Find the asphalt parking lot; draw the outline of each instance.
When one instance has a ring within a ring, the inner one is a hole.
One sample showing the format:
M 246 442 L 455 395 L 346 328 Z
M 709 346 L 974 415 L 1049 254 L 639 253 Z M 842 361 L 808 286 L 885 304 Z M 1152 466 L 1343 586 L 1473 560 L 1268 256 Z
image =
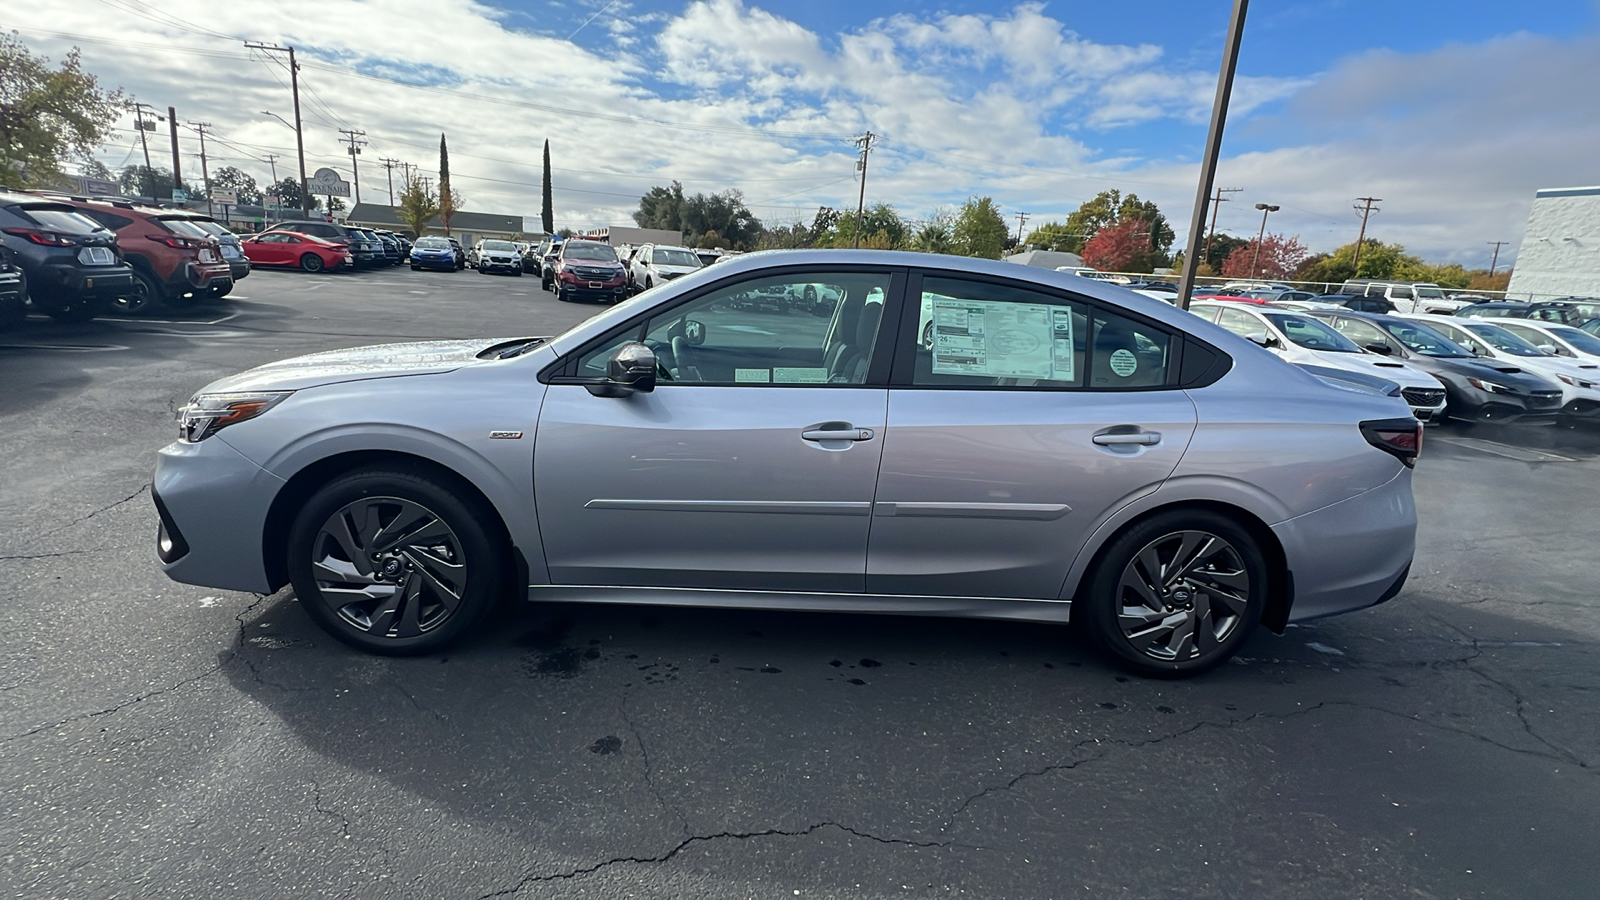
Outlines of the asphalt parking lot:
M 1059 627 L 959 620 L 522 604 L 480 638 L 439 657 L 399 660 L 360 655 L 322 636 L 286 590 L 265 597 L 177 585 L 160 574 L 148 488 L 156 449 L 174 438 L 173 410 L 206 381 L 253 365 L 312 351 L 396 340 L 554 333 L 600 308 L 559 303 L 533 279 L 395 270 L 351 275 L 256 271 L 229 301 L 180 317 L 60 325 L 39 317 L 0 337 L 0 743 L 0 894 L 31 897 L 1350 897 L 1594 897 L 1600 869 L 1592 838 L 1600 832 L 1600 605 L 1591 570 L 1600 522 L 1591 509 L 1600 461 L 1600 428 L 1431 428 L 1417 474 L 1420 554 L 1405 592 L 1376 609 L 1255 637 L 1232 664 L 1188 682 L 1139 681 L 1105 666 Z

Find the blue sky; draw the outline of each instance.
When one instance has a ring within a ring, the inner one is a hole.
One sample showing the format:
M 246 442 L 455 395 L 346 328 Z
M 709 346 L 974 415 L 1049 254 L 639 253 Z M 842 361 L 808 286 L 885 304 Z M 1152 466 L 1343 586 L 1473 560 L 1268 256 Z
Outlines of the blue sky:
M 818 205 L 849 206 L 857 192 L 849 135 L 869 128 L 882 137 L 867 192 L 917 219 L 976 195 L 994 196 L 1008 216 L 1026 210 L 1032 224 L 1061 217 L 1099 190 L 1115 187 L 1155 200 L 1184 231 L 1229 8 L 1229 2 L 926 3 L 591 0 L 486 3 L 475 0 L 239 0 L 221 5 L 203 0 L 55 0 L 7 11 L 4 24 L 52 56 L 77 43 L 90 70 L 152 102 L 216 124 L 222 158 L 265 178 L 264 158 L 292 147 L 292 137 L 257 110 L 286 111 L 282 71 L 241 49 L 241 38 L 296 43 L 306 61 L 308 166 L 348 167 L 336 141 L 338 127 L 362 127 L 370 135 L 363 178 L 371 193 L 376 159 L 397 158 L 433 169 L 438 132 L 450 133 L 453 171 L 472 209 L 536 215 L 539 144 L 550 138 L 557 163 L 557 220 L 574 228 L 624 222 L 643 190 L 677 178 L 691 191 L 739 188 L 761 218 L 774 222 L 808 220 Z M 1223 231 L 1255 233 L 1254 201 L 1282 205 L 1271 224 L 1321 251 L 1353 239 L 1355 196 L 1385 197 L 1373 232 L 1433 259 L 1485 265 L 1486 241 L 1519 239 L 1535 188 L 1599 183 L 1600 32 L 1594 0 L 1537 0 L 1511 5 L 1473 0 L 1255 0 L 1247 27 L 1219 183 L 1247 189 L 1219 217 Z M 102 155 L 111 166 L 127 160 L 133 147 L 118 144 Z

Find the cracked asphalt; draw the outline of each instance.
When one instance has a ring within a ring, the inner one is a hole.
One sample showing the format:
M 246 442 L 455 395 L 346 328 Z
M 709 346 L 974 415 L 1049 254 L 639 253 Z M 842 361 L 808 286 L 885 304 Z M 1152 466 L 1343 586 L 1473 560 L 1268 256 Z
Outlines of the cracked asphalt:
M 1237 661 L 1195 681 L 1139 681 L 1106 666 L 1058 627 L 1016 623 L 631 607 L 514 604 L 479 638 L 437 658 L 366 657 L 322 637 L 286 590 L 264 598 L 175 584 L 159 572 L 148 487 L 155 451 L 174 436 L 172 410 L 209 379 L 287 355 L 388 340 L 552 333 L 596 310 L 558 303 L 529 279 L 394 270 L 333 277 L 259 271 L 240 285 L 241 299 L 179 318 L 59 325 L 38 317 L 0 339 L 0 785 L 0 895 L 35 898 L 164 897 L 1095 897 L 1593 897 L 1600 882 L 1600 718 L 1600 611 L 1590 572 L 1600 524 L 1592 512 L 1600 429 L 1430 429 L 1416 483 L 1422 530 L 1412 581 L 1396 600 L 1375 609 L 1253 638 Z

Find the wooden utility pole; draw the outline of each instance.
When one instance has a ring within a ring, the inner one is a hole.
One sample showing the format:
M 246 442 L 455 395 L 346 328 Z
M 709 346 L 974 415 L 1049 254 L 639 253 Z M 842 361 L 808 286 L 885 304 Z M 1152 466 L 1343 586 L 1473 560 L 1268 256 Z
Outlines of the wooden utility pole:
M 351 159 L 354 185 L 355 203 L 360 203 L 358 159 L 361 146 L 365 146 L 368 142 L 363 139 L 367 135 L 364 131 L 352 129 L 339 129 L 340 133 L 346 136 L 340 140 L 348 143 L 347 151 Z
M 168 106 L 168 117 L 173 165 L 173 188 L 175 193 L 182 181 L 181 174 L 180 155 L 177 134 L 177 121 L 174 107 Z
M 388 186 L 389 205 L 394 208 L 394 201 L 392 177 L 392 172 L 395 167 L 402 165 L 399 160 L 388 158 L 384 158 L 379 161 L 385 166 Z
M 1217 188 L 1212 208 L 1210 227 L 1207 234 L 1203 256 L 1203 261 L 1209 264 L 1209 255 L 1215 233 L 1217 218 L 1221 202 L 1229 202 L 1230 198 L 1222 197 L 1224 193 L 1242 192 L 1243 188 L 1231 188 L 1227 189 Z
M 149 129 L 143 116 L 146 109 L 150 110 L 152 115 L 159 121 L 160 117 L 154 114 L 154 107 L 135 101 L 134 108 L 136 119 L 136 128 L 139 133 L 145 162 L 144 185 L 149 188 L 148 194 L 153 205 L 156 201 L 154 190 L 154 174 L 149 152 L 146 131 L 154 129 L 154 122 L 148 123 Z
M 1017 216 L 1019 220 L 1019 227 L 1017 243 L 1019 251 L 1022 245 L 1024 228 L 1026 222 L 1029 216 L 1028 212 L 1019 212 Z
M 1497 264 L 1498 253 L 1501 246 L 1505 245 L 1510 242 L 1502 241 L 1488 242 L 1494 247 L 1489 275 L 1493 275 Z
M 200 136 L 200 156 L 202 168 L 203 187 L 207 198 L 207 216 L 213 215 L 209 186 L 209 181 L 205 140 L 206 130 L 213 126 L 208 122 L 187 122 Z
M 1213 185 L 1242 36 L 1249 0 L 1234 0 L 1215 97 L 1185 253 L 1185 261 L 1178 288 L 1177 305 L 1187 310 L 1202 250 L 1201 236 L 1204 229 L 1206 209 Z
M 876 135 L 869 131 L 853 142 L 861 151 L 857 166 L 861 174 L 860 192 L 858 198 L 858 207 L 855 225 L 853 248 L 860 248 L 864 206 L 864 196 L 869 155 Z
M 1362 197 L 1364 198 L 1355 198 L 1364 204 L 1353 208 L 1362 213 L 1362 223 L 1354 253 L 1354 260 L 1352 278 L 1360 278 L 1359 263 L 1364 242 L 1364 236 L 1369 216 L 1373 213 L 1381 211 L 1373 205 L 1380 202 L 1383 198 Z
M 302 212 L 306 217 L 310 215 L 312 199 L 307 190 L 308 181 L 306 172 L 302 121 L 298 90 L 298 66 L 295 56 L 295 48 L 291 46 L 286 47 L 273 43 L 247 41 L 244 45 L 249 49 L 272 53 L 286 53 L 289 59 L 294 115 L 294 127 L 296 135 L 302 205 Z

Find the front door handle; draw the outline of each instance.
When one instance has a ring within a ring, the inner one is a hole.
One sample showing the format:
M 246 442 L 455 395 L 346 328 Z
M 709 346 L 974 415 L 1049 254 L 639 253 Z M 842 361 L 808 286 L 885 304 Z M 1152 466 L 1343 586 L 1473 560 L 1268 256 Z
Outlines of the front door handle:
M 856 428 L 846 422 L 825 422 L 807 429 L 801 432 L 802 439 L 809 441 L 865 441 L 873 439 L 875 435 L 874 430 L 863 428 Z
M 1097 434 L 1092 437 L 1093 443 L 1103 446 L 1128 445 L 1140 445 L 1149 446 L 1158 444 L 1163 436 L 1158 432 L 1142 432 Z

